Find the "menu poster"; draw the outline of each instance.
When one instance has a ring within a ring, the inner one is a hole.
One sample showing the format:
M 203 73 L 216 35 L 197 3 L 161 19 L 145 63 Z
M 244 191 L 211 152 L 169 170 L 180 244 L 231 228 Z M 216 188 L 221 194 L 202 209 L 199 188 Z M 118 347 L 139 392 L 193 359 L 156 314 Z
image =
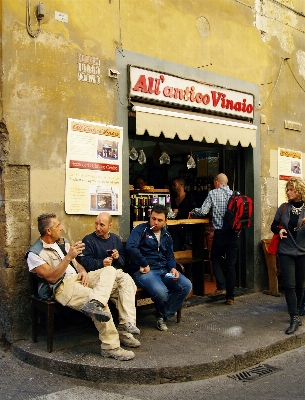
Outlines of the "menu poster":
M 68 118 L 68 125 L 66 167 L 65 206 L 65 210 L 67 214 L 97 215 L 101 212 L 105 211 L 112 215 L 122 215 L 122 189 L 121 185 L 122 179 L 122 151 L 123 127 L 112 126 L 98 123 L 79 120 Z
M 286 192 L 286 184 L 289 179 L 294 176 L 302 177 L 302 153 L 299 151 L 292 150 L 280 148 L 278 150 L 278 177 L 279 175 L 278 184 L 278 206 L 287 201 Z

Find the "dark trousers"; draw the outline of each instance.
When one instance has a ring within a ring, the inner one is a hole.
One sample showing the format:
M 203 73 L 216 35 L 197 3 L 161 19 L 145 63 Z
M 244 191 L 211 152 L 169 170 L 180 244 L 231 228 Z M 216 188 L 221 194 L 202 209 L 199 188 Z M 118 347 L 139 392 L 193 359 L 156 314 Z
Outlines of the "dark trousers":
M 234 288 L 236 281 L 236 275 L 235 266 L 237 259 L 239 244 L 239 239 L 238 232 L 228 229 L 218 229 L 214 231 L 213 243 L 211 251 L 211 255 L 213 270 L 216 279 L 217 289 L 222 290 L 226 289 L 226 299 L 234 299 Z M 225 258 L 225 262 L 226 278 L 224 275 L 222 268 L 222 263 Z
M 279 266 L 281 270 L 282 276 L 282 281 L 284 286 L 286 302 L 290 316 L 294 316 L 298 314 L 302 300 L 304 292 L 305 278 L 305 255 L 295 257 L 278 254 Z

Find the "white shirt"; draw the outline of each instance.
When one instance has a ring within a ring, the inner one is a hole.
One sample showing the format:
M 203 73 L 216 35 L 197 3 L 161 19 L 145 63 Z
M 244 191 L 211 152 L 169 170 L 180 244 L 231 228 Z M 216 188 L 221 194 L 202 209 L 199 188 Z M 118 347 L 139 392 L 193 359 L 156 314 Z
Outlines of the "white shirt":
M 31 271 L 35 268 L 41 265 L 46 264 L 46 261 L 44 260 L 39 256 L 32 252 L 29 252 L 27 259 L 28 267 L 29 267 L 29 271 Z M 55 250 L 59 255 L 62 260 L 65 257 L 62 251 L 56 242 L 55 244 L 50 244 L 47 246 Z M 65 278 L 77 275 L 77 273 L 73 267 L 69 264 L 65 272 L 66 273 Z

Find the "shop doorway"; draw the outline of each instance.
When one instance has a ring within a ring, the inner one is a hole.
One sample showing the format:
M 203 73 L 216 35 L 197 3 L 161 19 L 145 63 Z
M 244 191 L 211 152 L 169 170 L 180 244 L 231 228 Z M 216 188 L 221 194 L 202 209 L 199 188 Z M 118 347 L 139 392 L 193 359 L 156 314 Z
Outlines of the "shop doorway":
M 200 207 L 207 196 L 209 190 L 213 189 L 213 179 L 218 173 L 223 172 L 228 176 L 230 188 L 245 193 L 245 181 L 253 181 L 253 176 L 248 176 L 246 172 L 247 170 L 245 159 L 246 155 L 246 150 L 241 146 L 221 145 L 217 143 L 210 143 L 191 141 L 193 140 L 182 141 L 177 137 L 174 139 L 165 138 L 162 134 L 157 138 L 150 137 L 147 132 L 143 135 L 137 135 L 131 130 L 129 133 L 129 150 L 133 149 L 139 154 L 144 154 L 146 160 L 144 163 L 134 157 L 134 151 L 129 160 L 129 184 L 134 186 L 137 175 L 143 175 L 147 180 L 147 185 L 154 187 L 155 190 L 162 189 L 167 189 L 172 192 L 171 184 L 174 178 L 179 177 L 184 178 L 186 183 L 185 190 L 191 192 L 196 200 L 196 206 Z M 236 275 L 237 277 L 236 286 L 242 288 L 246 288 L 246 263 L 247 253 L 246 238 L 247 232 L 242 231 L 240 235 L 240 249 L 238 259 L 236 266 Z M 165 153 L 169 158 L 169 163 L 160 163 L 160 158 Z M 194 160 L 195 166 L 191 168 L 188 162 L 191 156 Z

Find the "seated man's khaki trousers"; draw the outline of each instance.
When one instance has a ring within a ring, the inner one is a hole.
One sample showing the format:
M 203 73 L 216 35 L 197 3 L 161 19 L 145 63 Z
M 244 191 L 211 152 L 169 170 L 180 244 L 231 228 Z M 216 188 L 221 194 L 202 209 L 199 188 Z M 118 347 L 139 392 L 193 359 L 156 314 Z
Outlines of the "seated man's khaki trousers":
M 120 269 L 116 270 L 113 266 L 109 266 L 88 273 L 88 287 L 83 286 L 76 276 L 65 278 L 62 283 L 57 289 L 55 295 L 55 299 L 61 304 L 79 311 L 84 304 L 94 299 L 99 301 L 105 306 L 105 310 L 109 311 L 108 302 L 109 299 L 114 302 L 118 310 L 120 323 L 130 322 L 134 325 L 136 325 L 135 295 L 137 288 L 131 276 L 125 273 Z M 120 342 L 118 333 L 112 318 L 107 322 L 100 322 L 93 318 L 92 319 L 99 333 L 99 338 L 102 342 L 101 347 L 106 350 L 120 347 Z

